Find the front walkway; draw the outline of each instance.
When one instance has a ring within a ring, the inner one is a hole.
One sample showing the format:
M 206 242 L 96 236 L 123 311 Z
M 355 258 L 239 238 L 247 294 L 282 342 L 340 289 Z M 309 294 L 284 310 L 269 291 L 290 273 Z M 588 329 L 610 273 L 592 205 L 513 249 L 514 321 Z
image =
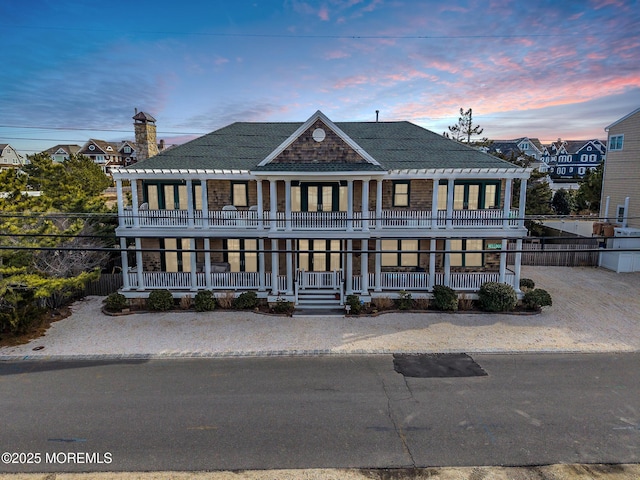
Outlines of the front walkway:
M 640 350 L 640 273 L 617 274 L 607 270 L 589 267 L 523 267 L 523 276 L 534 279 L 538 287 L 547 289 L 553 295 L 554 305 L 537 315 L 418 313 L 394 313 L 362 318 L 285 317 L 265 316 L 250 312 L 172 313 L 139 314 L 113 317 L 100 314 L 101 297 L 91 297 L 74 305 L 74 315 L 54 324 L 45 336 L 26 345 L 0 348 L 0 359 L 29 357 L 80 356 L 222 356 L 276 354 L 333 354 L 401 352 L 627 352 Z

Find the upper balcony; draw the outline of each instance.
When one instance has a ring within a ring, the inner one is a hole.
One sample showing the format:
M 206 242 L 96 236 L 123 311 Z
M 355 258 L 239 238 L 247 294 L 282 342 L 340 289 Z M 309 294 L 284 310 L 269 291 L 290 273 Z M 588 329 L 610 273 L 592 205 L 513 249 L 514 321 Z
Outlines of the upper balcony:
M 519 218 L 519 211 L 513 208 L 506 219 L 504 209 L 484 209 L 480 210 L 452 210 L 449 219 L 446 210 L 439 210 L 435 220 L 431 211 L 417 210 L 382 210 L 378 219 L 375 211 L 369 211 L 367 217 L 361 212 L 353 212 L 351 219 L 346 212 L 291 212 L 287 217 L 286 212 L 278 211 L 274 217 L 270 211 L 263 211 L 261 216 L 257 210 L 230 210 L 208 211 L 204 216 L 202 210 L 194 210 L 191 218 L 188 210 L 139 210 L 136 218 L 132 210 L 125 210 L 120 222 L 120 227 L 128 228 L 197 229 L 213 229 L 228 232 L 266 230 L 275 232 L 333 231 L 356 232 L 364 232 L 372 230 L 451 229 L 516 229 L 523 226 L 523 219 Z

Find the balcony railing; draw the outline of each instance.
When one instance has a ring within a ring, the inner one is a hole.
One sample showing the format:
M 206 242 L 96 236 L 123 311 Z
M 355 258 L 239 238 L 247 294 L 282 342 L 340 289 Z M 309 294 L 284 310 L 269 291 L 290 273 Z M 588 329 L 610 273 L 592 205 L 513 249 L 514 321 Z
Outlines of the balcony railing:
M 447 211 L 439 210 L 437 221 L 433 222 L 431 211 L 417 210 L 383 210 L 377 219 L 375 210 L 368 212 L 370 218 L 363 218 L 362 212 L 354 212 L 352 218 L 348 218 L 347 212 L 291 212 L 288 217 L 285 212 L 277 212 L 274 219 L 269 211 L 264 211 L 261 218 L 256 210 L 243 211 L 232 210 L 209 211 L 205 218 L 200 210 L 194 211 L 191 219 L 187 210 L 138 210 L 137 223 L 132 210 L 126 210 L 120 221 L 122 227 L 132 227 L 136 225 L 142 227 L 186 227 L 240 230 L 264 229 L 280 231 L 325 230 L 352 231 L 361 231 L 367 229 L 383 229 L 392 230 L 396 229 L 455 228 L 499 228 L 505 226 L 511 228 L 520 226 L 523 220 L 519 218 L 519 210 L 513 209 L 505 221 L 503 209 L 484 209 L 480 210 L 454 210 L 450 219 L 447 218 Z
M 210 285 L 207 286 L 206 273 L 195 273 L 196 284 L 192 286 L 192 274 L 188 272 L 142 272 L 142 279 L 145 289 L 167 289 L 182 290 L 201 289 L 224 290 L 258 290 L 260 286 L 259 274 L 255 272 L 235 272 L 211 273 Z M 402 290 L 411 291 L 429 291 L 429 274 L 425 272 L 382 272 L 380 276 L 379 290 L 395 292 Z M 345 281 L 342 271 L 326 272 L 309 272 L 297 271 L 296 280 L 299 289 L 340 289 Z M 484 282 L 499 282 L 500 276 L 498 272 L 475 272 L 459 273 L 450 273 L 449 286 L 458 291 L 477 291 Z M 353 293 L 362 293 L 362 275 L 354 275 L 351 279 Z M 129 287 L 135 289 L 140 288 L 137 272 L 128 271 Z M 287 275 L 278 275 L 278 292 L 287 291 Z M 375 273 L 368 273 L 368 288 L 370 292 L 376 289 Z M 515 288 L 515 274 L 507 271 L 504 282 Z M 434 285 L 444 285 L 444 273 L 435 273 Z M 271 290 L 271 275 L 268 271 L 264 277 L 264 289 Z

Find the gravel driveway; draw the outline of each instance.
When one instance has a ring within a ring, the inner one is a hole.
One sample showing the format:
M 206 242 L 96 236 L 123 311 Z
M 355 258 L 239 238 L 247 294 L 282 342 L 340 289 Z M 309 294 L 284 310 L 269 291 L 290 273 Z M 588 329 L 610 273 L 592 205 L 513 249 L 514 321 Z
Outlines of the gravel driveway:
M 101 313 L 102 297 L 89 297 L 73 305 L 73 314 L 68 318 L 54 323 L 45 336 L 20 346 L 0 348 L 0 359 L 81 356 L 143 356 L 147 357 L 170 356 L 293 355 L 407 352 L 623 352 L 640 351 L 640 273 L 621 274 L 593 267 L 523 267 L 523 276 L 534 279 L 537 287 L 546 289 L 552 294 L 554 305 L 535 315 L 448 313 L 392 313 L 360 318 L 310 317 L 294 318 L 262 315 L 251 312 L 216 311 L 207 313 L 183 312 L 137 314 L 113 317 Z

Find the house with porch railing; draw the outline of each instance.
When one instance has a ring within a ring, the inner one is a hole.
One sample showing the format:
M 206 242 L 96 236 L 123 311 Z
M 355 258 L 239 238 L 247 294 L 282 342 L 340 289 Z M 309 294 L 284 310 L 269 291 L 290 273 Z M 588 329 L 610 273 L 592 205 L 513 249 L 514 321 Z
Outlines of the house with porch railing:
M 460 292 L 474 293 L 486 281 L 503 282 L 519 288 L 520 260 L 518 252 L 511 270 L 507 265 L 507 244 L 514 239 L 519 246 L 527 233 L 524 224 L 525 191 L 529 171 L 408 122 L 333 122 L 319 110 L 305 122 L 238 122 L 113 173 L 118 195 L 119 225 L 116 232 L 120 240 L 124 278 L 122 292 L 128 297 L 146 297 L 152 289 L 166 288 L 178 295 L 192 295 L 199 290 L 242 292 L 251 290 L 272 302 L 282 298 L 300 305 L 329 303 L 342 304 L 346 295 L 357 294 L 364 302 L 380 296 L 395 297 L 402 291 L 411 292 L 414 298 L 430 296 L 434 285 L 447 285 Z M 515 183 L 519 184 L 518 209 L 511 206 Z

